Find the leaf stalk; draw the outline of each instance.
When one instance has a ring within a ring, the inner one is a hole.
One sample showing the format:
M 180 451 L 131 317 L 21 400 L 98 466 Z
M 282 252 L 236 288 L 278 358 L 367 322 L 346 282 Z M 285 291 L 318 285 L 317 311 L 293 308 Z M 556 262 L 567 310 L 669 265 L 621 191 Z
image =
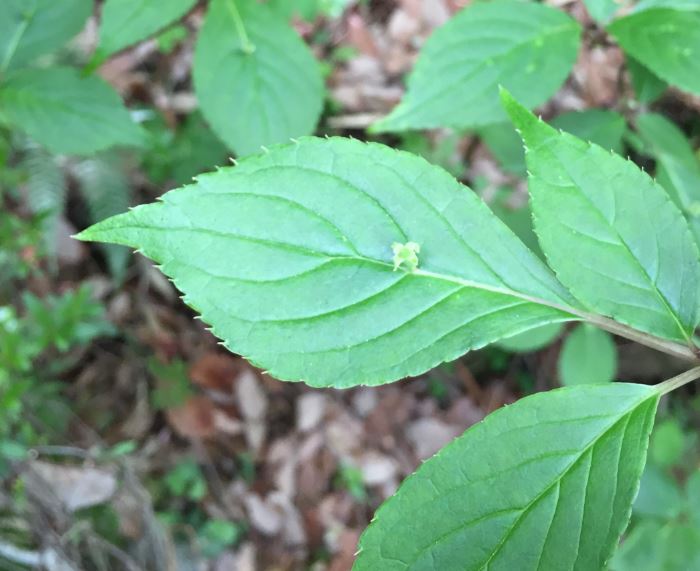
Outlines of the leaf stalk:
M 244 25 L 242 18 L 234 0 L 227 0 L 227 6 L 235 27 L 237 33 L 241 40 L 242 48 L 243 52 L 247 54 L 252 54 L 256 50 L 255 45 L 251 42 Z
M 656 385 L 656 387 L 660 395 L 664 395 L 691 382 L 700 378 L 700 365 Z

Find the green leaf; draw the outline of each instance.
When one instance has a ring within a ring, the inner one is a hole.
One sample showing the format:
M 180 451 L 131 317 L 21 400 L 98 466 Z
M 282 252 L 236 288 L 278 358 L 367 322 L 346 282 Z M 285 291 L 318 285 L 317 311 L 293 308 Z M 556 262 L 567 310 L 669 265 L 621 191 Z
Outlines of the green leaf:
M 288 20 L 294 17 L 299 18 L 307 22 L 313 22 L 320 16 L 324 15 L 330 18 L 338 18 L 349 5 L 358 1 L 356 0 L 268 0 L 268 3 L 273 10 L 281 16 Z
M 381 506 L 361 539 L 354 571 L 433 569 L 443 571 L 513 570 L 524 571 L 563 569 L 599 570 L 604 567 L 629 519 L 631 503 L 635 496 L 645 459 L 647 442 L 658 400 L 655 389 L 630 383 L 571 387 L 533 395 L 494 412 L 418 468 L 417 472 L 405 480 L 398 492 Z
M 685 488 L 686 504 L 686 509 L 690 519 L 694 525 L 700 527 L 700 469 L 696 468 L 687 480 Z
M 148 367 L 149 371 L 156 379 L 156 387 L 151 394 L 151 403 L 154 408 L 159 410 L 182 407 L 187 400 L 195 394 L 189 378 L 187 365 L 183 361 L 179 359 L 167 364 L 161 362 L 155 358 L 151 358 L 148 362 Z M 198 466 L 194 466 L 198 471 Z
M 189 183 L 197 174 L 214 170 L 217 165 L 230 163 L 230 151 L 211 130 L 199 112 L 194 112 L 186 117 L 174 132 L 160 114 L 154 114 L 144 125 L 148 133 L 147 150 L 140 155 L 142 165 L 150 180 L 158 185 L 165 186 L 169 189 L 175 186 Z
M 700 5 L 692 1 L 685 10 L 681 7 L 653 8 L 638 10 L 628 16 L 615 20 L 607 30 L 617 39 L 624 51 L 646 66 L 656 75 L 669 83 L 693 93 L 700 94 Z
M 526 353 L 535 351 L 543 348 L 552 343 L 558 337 L 561 332 L 563 327 L 561 323 L 554 323 L 544 325 L 502 340 L 497 342 L 497 346 L 507 351 L 519 353 Z
M 322 107 L 324 92 L 320 68 L 313 55 L 294 30 L 265 6 L 250 0 L 213 0 L 200 33 L 194 56 L 194 85 L 203 115 L 220 138 L 240 156 L 256 152 L 263 146 L 287 141 L 291 138 L 311 133 L 315 129 Z
M 698 250 L 682 215 L 663 189 L 633 163 L 598 147 L 556 130 L 539 120 L 504 91 L 503 102 L 525 141 L 529 178 L 529 186 L 535 229 L 550 265 L 570 292 L 591 310 L 660 337 L 689 343 L 698 320 L 698 295 L 700 284 L 700 267 Z
M 635 526 L 614 557 L 610 567 L 611 571 L 687 571 L 700 568 L 700 529 L 683 523 L 652 520 L 643 520 L 639 525 Z
M 627 127 L 625 119 L 622 115 L 614 111 L 599 109 L 590 109 L 583 111 L 573 111 L 560 114 L 551 121 L 552 126 L 565 131 L 579 138 L 596 144 L 608 150 L 612 150 L 618 153 L 622 153 L 622 139 Z
M 671 477 L 654 465 L 647 465 L 641 480 L 640 490 L 634 504 L 634 511 L 635 515 L 669 519 L 673 519 L 680 514 L 682 507 L 682 498 L 680 489 Z
M 348 387 L 359 384 L 378 384 L 420 373 L 473 349 L 542 324 L 576 319 L 564 306 L 574 302 L 539 259 L 526 249 L 474 194 L 441 169 L 418 157 L 380 145 L 339 138 L 304 138 L 297 143 L 276 147 L 272 151 L 198 178 L 196 184 L 166 193 L 159 203 L 143 206 L 87 229 L 78 238 L 132 245 L 157 262 L 228 347 L 284 380 L 301 380 L 316 386 Z M 409 272 L 404 264 L 394 272 L 394 244 L 405 245 L 410 241 L 420 246 L 417 269 Z
M 640 0 L 633 10 L 638 11 L 654 8 L 671 8 L 679 10 L 698 10 L 698 4 L 697 0 Z
M 136 145 L 141 143 L 143 134 L 141 128 L 131 120 L 117 93 L 105 81 L 93 76 L 83 77 L 76 69 L 64 67 L 53 67 L 46 69 L 26 69 L 10 75 L 0 87 L 0 107 L 10 122 L 23 130 L 31 137 L 54 153 L 77 154 L 89 154 L 117 145 Z
M 676 125 L 661 115 L 653 113 L 648 113 L 637 116 L 637 130 L 657 161 L 657 167 L 656 176 L 658 181 L 667 191 L 684 213 L 689 223 L 695 237 L 696 243 L 700 244 L 700 163 L 693 149 L 683 133 Z
M 433 34 L 426 43 L 408 80 L 407 92 L 400 104 L 387 116 L 372 126 L 375 132 L 444 127 L 467 128 L 505 121 L 506 116 L 498 104 L 497 89 L 499 84 L 504 85 L 528 106 L 533 107 L 545 102 L 563 83 L 576 59 L 579 46 L 580 25 L 564 13 L 543 5 L 512 0 L 498 0 L 493 2 L 475 3 L 464 9 Z
M 610 382 L 614 379 L 617 369 L 617 353 L 615 344 L 610 334 L 588 324 L 580 324 L 565 339 L 559 359 L 558 366 L 560 379 L 564 385 L 569 385 L 600 383 Z
M 498 162 L 501 168 L 507 172 L 522 178 L 526 175 L 526 165 L 521 140 L 511 123 L 498 123 L 482 127 L 477 131 L 480 137 Z
M 597 21 L 603 23 L 609 21 L 613 16 L 617 10 L 621 7 L 621 3 L 617 0 L 583 0 L 591 17 Z
M 685 450 L 685 436 L 679 422 L 674 418 L 669 418 L 660 423 L 656 428 L 652 436 L 650 447 L 650 457 L 653 462 L 659 466 L 668 468 L 682 461 L 683 454 Z
M 600 109 L 588 109 L 590 110 L 566 112 L 554 118 L 551 123 L 555 127 L 561 129 L 581 138 L 617 152 L 622 152 L 622 138 L 627 128 L 624 117 L 617 112 Z M 522 178 L 526 173 L 525 158 L 521 140 L 511 123 L 491 125 L 480 128 L 478 132 L 503 169 Z
M 243 534 L 243 530 L 240 526 L 228 521 L 219 519 L 209 519 L 204 525 L 197 535 L 197 539 L 204 556 L 210 558 L 216 557 L 227 548 L 237 543 L 240 538 Z
M 0 69 L 5 70 L 23 66 L 32 60 L 61 46 L 79 32 L 83 27 L 93 8 L 93 0 L 8 0 L 1 0 L 0 5 Z
M 492 202 L 491 206 L 494 212 L 515 234 L 532 252 L 542 259 L 544 259 L 544 255 L 541 250 L 536 236 L 533 229 L 531 211 L 527 203 L 517 207 L 513 207 L 509 205 L 504 201 L 497 201 Z
M 269 0 L 270 8 L 282 17 L 288 20 L 297 17 L 307 22 L 313 22 L 319 15 L 321 11 L 321 0 Z
M 98 52 L 104 57 L 147 38 L 185 15 L 195 4 L 197 0 L 108 0 L 103 4 L 99 33 L 99 41 Z
M 635 59 L 631 57 L 627 56 L 627 67 L 635 93 L 639 102 L 644 103 L 651 103 L 660 97 L 668 87 L 667 83 L 661 79 L 650 70 Z

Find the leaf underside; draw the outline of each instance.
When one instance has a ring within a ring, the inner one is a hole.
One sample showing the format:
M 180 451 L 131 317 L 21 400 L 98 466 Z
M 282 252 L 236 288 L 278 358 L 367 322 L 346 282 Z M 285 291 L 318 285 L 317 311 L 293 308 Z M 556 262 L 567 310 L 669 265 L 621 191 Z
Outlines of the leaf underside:
M 533 395 L 495 412 L 451 443 L 404 481 L 397 494 L 384 503 L 361 539 L 354 571 L 505 571 L 594 570 L 603 569 L 627 523 L 645 460 L 647 445 L 659 396 L 652 387 L 623 383 L 567 388 Z
M 83 239 L 123 243 L 137 248 L 160 265 L 225 345 L 283 380 L 303 380 L 312 385 L 346 387 L 362 384 L 378 384 L 418 374 L 473 349 L 542 324 L 575 319 L 563 306 L 577 304 L 547 269 L 474 194 L 441 169 L 417 157 L 376 144 L 365 144 L 354 140 L 303 138 L 298 143 L 274 148 L 267 154 L 245 159 L 235 166 L 198 178 L 196 184 L 164 194 L 161 203 L 143 206 L 94 226 L 78 236 Z M 420 246 L 418 271 L 394 270 L 392 244 L 414 242 Z
M 577 22 L 561 11 L 535 3 L 525 3 L 513 0 L 501 0 L 493 2 L 475 3 L 459 13 L 433 34 L 424 46 L 408 80 L 407 93 L 390 115 L 374 125 L 373 129 L 379 132 L 442 127 L 467 128 L 505 121 L 506 117 L 498 101 L 498 85 L 504 85 L 526 105 L 535 107 L 547 100 L 563 83 L 575 62 L 579 45 L 580 27 Z

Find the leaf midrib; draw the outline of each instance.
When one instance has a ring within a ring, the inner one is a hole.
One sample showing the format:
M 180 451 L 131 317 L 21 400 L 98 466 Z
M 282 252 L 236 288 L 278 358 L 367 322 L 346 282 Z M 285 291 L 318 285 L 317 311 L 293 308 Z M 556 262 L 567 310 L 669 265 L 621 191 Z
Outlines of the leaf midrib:
M 229 232 L 223 232 L 210 229 L 172 226 L 167 227 L 157 227 L 133 224 L 119 225 L 118 231 L 137 230 L 168 232 L 186 231 L 191 232 L 199 232 L 224 237 L 234 238 L 283 249 L 330 260 L 354 260 L 382 267 L 393 272 L 393 263 L 358 255 L 335 256 L 293 244 L 233 234 Z M 587 318 L 587 314 L 567 305 L 552 302 L 503 287 L 498 287 L 437 272 L 417 269 L 409 273 L 414 275 L 447 282 L 461 286 L 509 296 L 539 305 L 550 307 L 580 318 Z M 104 240 L 97 235 L 101 231 L 109 232 L 113 229 L 96 230 L 93 236 L 89 234 L 81 238 L 91 241 Z M 139 247 L 128 240 L 105 239 L 106 241 L 134 247 Z M 165 260 L 157 260 L 161 264 Z

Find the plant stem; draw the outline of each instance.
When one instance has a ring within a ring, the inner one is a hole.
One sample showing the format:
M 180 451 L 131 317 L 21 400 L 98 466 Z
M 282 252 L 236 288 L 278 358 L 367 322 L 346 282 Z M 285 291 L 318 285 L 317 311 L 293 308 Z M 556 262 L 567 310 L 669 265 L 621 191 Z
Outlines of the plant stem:
M 613 334 L 617 335 L 662 352 L 684 360 L 696 363 L 700 362 L 697 354 L 688 346 L 660 338 L 621 324 L 611 319 L 591 314 L 582 314 L 579 315 L 586 321 Z
M 16 51 L 20 41 L 26 30 L 32 18 L 33 18 L 36 7 L 25 14 L 23 19 L 19 24 L 14 34 L 8 43 L 7 50 L 3 59 L 2 64 L 0 64 L 0 73 L 4 73 L 7 69 Z
M 227 3 L 228 8 L 238 35 L 241 39 L 242 49 L 246 54 L 252 54 L 255 50 L 255 45 L 250 40 L 248 36 L 242 19 L 236 5 L 235 0 L 228 0 Z
M 700 366 L 698 366 L 656 385 L 656 387 L 660 395 L 664 395 L 688 383 L 700 378 Z

